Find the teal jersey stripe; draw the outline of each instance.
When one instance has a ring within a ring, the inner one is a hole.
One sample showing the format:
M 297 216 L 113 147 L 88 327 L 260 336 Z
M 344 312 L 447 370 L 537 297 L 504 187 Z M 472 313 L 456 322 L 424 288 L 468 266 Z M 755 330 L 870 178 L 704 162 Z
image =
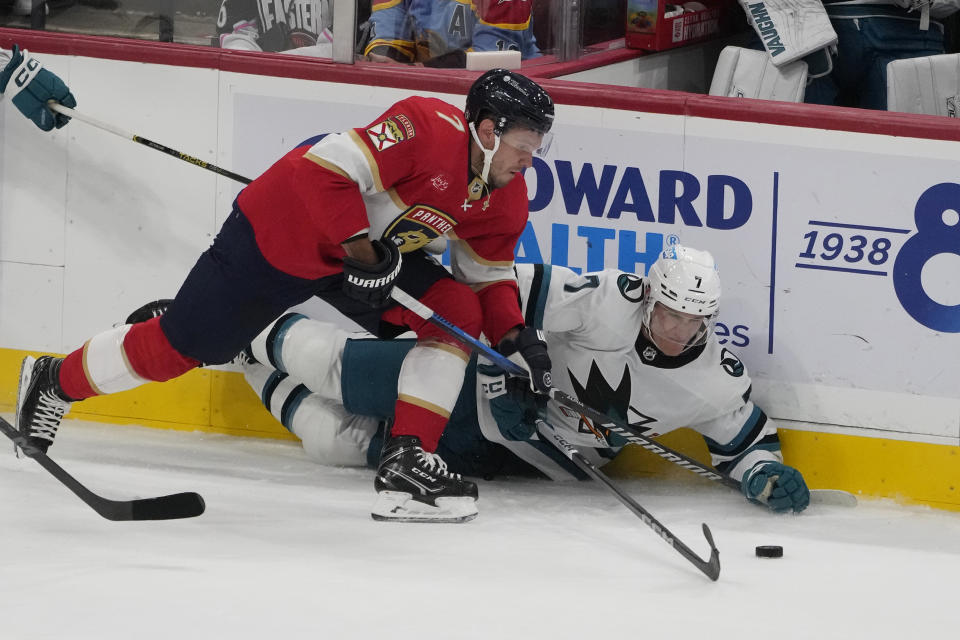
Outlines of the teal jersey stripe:
M 535 265 L 534 270 L 534 277 L 530 288 L 527 306 L 527 311 L 525 319 L 527 325 L 538 329 L 542 329 L 547 299 L 549 291 L 552 274 L 552 269 L 551 265 Z
M 709 438 L 705 438 L 709 451 L 714 454 L 726 456 L 737 455 L 745 448 L 750 446 L 759 436 L 766 424 L 767 418 L 761 409 L 755 405 L 751 414 L 745 422 L 739 433 L 729 443 L 721 444 Z

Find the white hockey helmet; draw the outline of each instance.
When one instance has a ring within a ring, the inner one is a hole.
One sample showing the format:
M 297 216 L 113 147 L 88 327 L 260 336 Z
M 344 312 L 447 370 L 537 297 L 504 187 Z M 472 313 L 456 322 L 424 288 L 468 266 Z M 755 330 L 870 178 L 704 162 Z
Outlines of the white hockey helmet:
M 644 295 L 642 311 L 642 322 L 650 339 L 657 345 L 657 338 L 651 325 L 657 303 L 676 312 L 702 317 L 701 325 L 693 332 L 685 348 L 702 345 L 712 333 L 718 312 L 721 293 L 720 279 L 715 261 L 710 252 L 674 245 L 664 250 L 650 269 L 644 285 Z

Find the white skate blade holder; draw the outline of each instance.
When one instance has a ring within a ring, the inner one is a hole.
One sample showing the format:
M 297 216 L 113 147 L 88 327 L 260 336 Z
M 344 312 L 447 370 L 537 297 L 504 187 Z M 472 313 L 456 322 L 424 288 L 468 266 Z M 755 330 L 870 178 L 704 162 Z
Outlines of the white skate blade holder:
M 378 494 L 377 500 L 371 512 L 372 519 L 379 521 L 409 522 L 418 523 L 462 523 L 474 519 L 478 513 L 475 500 L 470 497 L 440 497 L 432 504 L 415 500 L 409 492 L 383 491 Z

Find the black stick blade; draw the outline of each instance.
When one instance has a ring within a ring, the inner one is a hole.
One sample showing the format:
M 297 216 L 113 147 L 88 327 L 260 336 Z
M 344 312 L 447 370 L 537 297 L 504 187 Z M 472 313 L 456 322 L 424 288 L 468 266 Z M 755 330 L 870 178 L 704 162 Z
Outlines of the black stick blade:
M 719 551 L 715 545 L 712 533 L 706 523 L 702 523 L 702 527 L 704 535 L 711 549 L 710 559 L 707 563 L 703 563 L 699 567 L 704 574 L 714 581 L 718 580 L 721 569 L 719 559 Z
M 205 503 L 201 495 L 193 491 L 164 496 L 137 500 L 133 501 L 131 511 L 131 520 L 163 520 L 196 517 L 202 515 L 205 510 Z

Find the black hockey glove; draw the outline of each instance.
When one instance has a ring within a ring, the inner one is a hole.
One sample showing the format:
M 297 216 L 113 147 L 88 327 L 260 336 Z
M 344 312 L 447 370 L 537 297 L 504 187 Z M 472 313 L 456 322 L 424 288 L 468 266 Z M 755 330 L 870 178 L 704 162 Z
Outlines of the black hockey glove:
M 379 262 L 374 264 L 367 264 L 348 257 L 343 258 L 343 268 L 344 274 L 343 291 L 349 297 L 366 303 L 373 307 L 383 307 L 389 302 L 392 289 L 401 267 L 401 254 L 396 245 L 391 241 L 372 240 L 372 244 L 377 254 Z
M 505 382 L 506 395 L 522 409 L 525 423 L 535 425 L 537 418 L 544 418 L 548 400 L 548 396 L 535 392 L 527 382 L 521 378 L 509 377 Z
M 530 387 L 536 392 L 542 394 L 548 394 L 552 384 L 552 377 L 551 372 L 552 364 L 542 332 L 531 327 L 524 327 L 514 339 L 502 339 L 497 350 L 503 355 L 508 356 L 518 352 L 526 364 L 530 375 Z

